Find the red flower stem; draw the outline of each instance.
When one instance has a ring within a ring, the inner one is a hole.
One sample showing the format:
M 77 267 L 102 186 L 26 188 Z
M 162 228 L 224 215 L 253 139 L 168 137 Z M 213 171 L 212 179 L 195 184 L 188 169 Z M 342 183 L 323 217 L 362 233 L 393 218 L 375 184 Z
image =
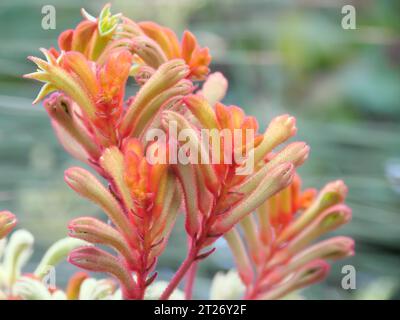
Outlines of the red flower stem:
M 193 263 L 197 262 L 196 260 L 200 250 L 203 248 L 203 245 L 207 238 L 209 230 L 216 218 L 212 213 L 209 218 L 205 221 L 204 226 L 201 233 L 197 239 L 190 239 L 190 246 L 186 257 L 161 296 L 159 300 L 167 300 L 182 280 L 185 275 L 191 267 Z M 214 212 L 215 204 L 214 207 L 210 212 Z M 193 282 L 194 280 L 187 279 Z M 195 272 L 193 276 L 194 279 Z
M 196 277 L 198 266 L 198 262 L 193 262 L 187 275 L 187 277 L 185 287 L 185 299 L 188 300 L 192 300 L 194 284 Z
M 165 290 L 162 294 L 160 298 L 160 300 L 167 300 L 179 284 L 187 272 L 195 261 L 199 250 L 196 244 L 192 242 L 192 243 L 188 252 L 187 256 L 175 274 Z
M 145 291 L 146 287 L 145 283 L 146 275 L 145 273 L 142 273 L 137 276 L 138 292 L 138 300 L 143 300 L 144 298 Z

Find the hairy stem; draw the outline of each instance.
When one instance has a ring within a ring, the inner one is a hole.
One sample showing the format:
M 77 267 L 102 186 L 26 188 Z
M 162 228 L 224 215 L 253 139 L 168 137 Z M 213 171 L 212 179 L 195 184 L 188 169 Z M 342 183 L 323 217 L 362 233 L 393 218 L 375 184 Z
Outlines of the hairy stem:
M 193 262 L 187 275 L 185 287 L 185 299 L 188 300 L 192 300 L 194 284 L 196 277 L 198 266 L 198 262 Z
M 195 243 L 192 242 L 192 243 L 188 252 L 187 256 L 175 274 L 160 298 L 160 300 L 168 300 L 168 299 L 173 292 L 177 287 L 187 272 L 195 261 L 199 250 Z

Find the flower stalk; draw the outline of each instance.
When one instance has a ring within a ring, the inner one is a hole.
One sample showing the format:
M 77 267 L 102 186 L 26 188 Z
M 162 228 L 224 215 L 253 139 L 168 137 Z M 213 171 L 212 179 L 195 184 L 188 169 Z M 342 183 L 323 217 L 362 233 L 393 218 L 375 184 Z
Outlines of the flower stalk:
M 108 273 L 119 281 L 124 299 L 144 299 L 157 276 L 157 261 L 166 246 L 178 215 L 183 211 L 189 247 L 186 257 L 160 296 L 162 300 L 174 296 L 181 281 L 187 275 L 186 298 L 191 299 L 198 263 L 216 251 L 212 246 L 218 238 L 224 237 L 232 251 L 240 277 L 246 287 L 246 298 L 278 298 L 291 291 L 319 281 L 325 277 L 329 268 L 324 259 L 335 259 L 353 254 L 351 240 L 343 237 L 309 246 L 318 237 L 348 222 L 352 212 L 344 203 L 347 188 L 341 180 L 327 185 L 315 199 L 311 191 L 301 192 L 297 169 L 309 157 L 310 147 L 304 142 L 288 142 L 297 133 L 296 118 L 286 114 L 273 118 L 263 133 L 259 133 L 258 121 L 237 106 L 221 104 L 229 84 L 220 72 L 209 74 L 211 59 L 208 48 L 201 47 L 192 33 L 184 31 L 181 41 L 172 30 L 152 22 L 135 22 L 120 14 L 112 15 L 110 5 L 105 5 L 97 18 L 82 10 L 84 20 L 73 29 L 66 30 L 58 38 L 58 49 L 41 49 L 46 60 L 35 57 L 28 58 L 37 65 L 38 70 L 24 76 L 44 83 L 34 103 L 42 100 L 58 138 L 68 152 L 91 167 L 95 174 L 76 166 L 65 171 L 65 181 L 76 193 L 99 206 L 110 223 L 93 217 L 78 217 L 68 224 L 69 236 L 86 241 L 92 245 L 73 249 L 67 260 L 85 270 Z M 13 217 L 4 213 L 0 218 L 0 236 L 7 234 L 13 223 Z M 67 295 L 75 299 L 85 276 L 81 275 L 71 282 Z M 131 76 L 140 88 L 134 96 L 125 97 Z M 35 284 L 27 281 L 24 288 L 32 288 Z M 204 81 L 200 89 L 192 81 Z M 109 247 L 109 251 L 101 250 L 98 245 Z

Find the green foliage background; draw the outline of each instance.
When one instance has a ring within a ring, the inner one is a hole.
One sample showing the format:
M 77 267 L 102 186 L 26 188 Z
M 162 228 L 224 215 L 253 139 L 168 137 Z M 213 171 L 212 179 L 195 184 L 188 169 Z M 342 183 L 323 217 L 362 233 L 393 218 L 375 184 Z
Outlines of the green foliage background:
M 400 2 L 395 0 L 366 1 L 282 0 L 119 0 L 113 2 L 113 12 L 119 11 L 136 20 L 154 20 L 180 32 L 187 28 L 197 35 L 202 45 L 209 46 L 214 58 L 213 69 L 224 72 L 230 81 L 230 90 L 225 102 L 238 105 L 258 117 L 262 130 L 273 116 L 283 113 L 292 113 L 298 118 L 299 138 L 307 141 L 312 147 L 311 157 L 301 171 L 305 185 L 320 187 L 332 179 L 343 178 L 350 188 L 349 203 L 353 210 L 354 220 L 338 233 L 354 237 L 357 244 L 355 257 L 335 264 L 327 281 L 304 291 L 305 298 L 332 299 L 399 298 L 400 258 Z M 38 48 L 53 46 L 61 30 L 73 27 L 80 19 L 79 8 L 83 7 L 97 15 L 103 1 L 52 0 L 48 1 L 1 0 L 0 8 L 0 208 L 13 210 L 19 216 L 20 226 L 32 230 L 36 239 L 35 263 L 49 244 L 66 235 L 66 224 L 73 216 L 101 214 L 97 209 L 74 195 L 63 182 L 63 170 L 77 162 L 64 153 L 53 134 L 45 112 L 40 105 L 32 106 L 31 102 L 40 87 L 36 84 L 22 79 L 21 74 L 33 71 L 33 65 L 26 60 L 27 55 L 39 55 Z M 230 268 L 233 264 L 222 240 L 218 245 L 222 249 L 201 266 L 196 297 L 207 297 L 210 279 L 217 270 Z M 186 247 L 182 228 L 179 224 L 166 253 L 160 260 L 161 278 L 169 278 L 184 254 Z M 357 272 L 357 290 L 347 291 L 341 289 L 341 267 L 346 264 L 355 265 Z M 357 30 L 344 30 L 341 26 L 343 4 L 353 4 L 357 11 Z M 57 11 L 57 30 L 43 30 L 41 8 L 48 4 L 54 5 Z M 62 286 L 74 268 L 64 263 L 59 269 L 56 280 Z

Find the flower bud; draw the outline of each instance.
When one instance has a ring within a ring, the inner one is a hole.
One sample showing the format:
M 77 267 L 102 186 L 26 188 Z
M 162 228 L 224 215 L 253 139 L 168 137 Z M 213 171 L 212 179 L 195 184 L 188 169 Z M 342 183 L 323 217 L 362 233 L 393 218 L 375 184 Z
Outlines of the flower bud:
M 167 61 L 167 58 L 164 53 L 160 47 L 155 41 L 148 37 L 144 36 L 138 36 L 132 39 L 131 48 L 133 52 L 137 54 L 141 58 L 142 58 L 145 63 L 151 67 L 157 69 L 161 65 Z
M 216 103 L 221 101 L 225 96 L 228 88 L 228 82 L 222 73 L 216 72 L 209 75 L 204 83 L 200 92 L 211 106 L 212 106 Z
M 277 164 L 285 162 L 291 162 L 296 167 L 301 166 L 309 156 L 310 148 L 306 143 L 302 142 L 293 142 L 288 145 L 282 150 L 275 155 L 266 165 L 274 166 Z
M 108 190 L 98 181 L 96 177 L 86 170 L 78 167 L 72 167 L 65 171 L 65 180 L 70 187 L 79 194 L 84 197 L 100 206 L 105 212 L 111 220 L 117 227 L 130 241 L 132 245 L 136 243 L 138 237 L 133 234 L 130 222 L 123 211 L 118 202 Z
M 316 260 L 309 263 L 302 268 L 298 271 L 288 280 L 263 294 L 260 295 L 259 299 L 266 300 L 274 300 L 279 299 L 285 296 L 291 292 L 321 281 L 326 277 L 329 272 L 330 268 L 329 264 L 322 260 Z
M 195 170 L 194 166 L 191 164 L 183 165 L 179 163 L 173 166 L 174 171 L 178 178 L 181 184 L 183 190 L 183 194 L 185 206 L 186 216 L 186 222 L 185 224 L 186 230 L 190 236 L 195 236 L 198 231 L 200 227 L 199 206 L 199 191 L 197 188 Z
M 144 110 L 139 114 L 132 125 L 133 129 L 131 136 L 136 137 L 143 135 L 144 131 L 148 128 L 160 111 L 167 108 L 167 107 L 175 102 L 180 101 L 185 95 L 190 93 L 193 89 L 193 84 L 188 80 L 182 79 L 172 87 L 164 91 L 151 100 Z
M 277 240 L 278 243 L 282 243 L 288 240 L 297 234 L 313 221 L 317 216 L 330 207 L 342 202 L 343 202 L 347 194 L 347 188 L 343 181 L 339 180 L 327 184 L 320 192 L 318 196 L 307 210 L 296 220 L 290 225 L 282 231 Z
M 122 152 L 116 147 L 109 147 L 111 148 L 105 149 L 99 161 L 100 165 L 111 179 L 114 185 L 122 199 L 124 205 L 127 210 L 131 210 L 133 207 L 133 203 L 128 185 L 126 183 L 124 177 L 125 172 L 124 167 L 124 156 Z
M 70 137 L 76 143 L 85 150 L 88 155 L 92 156 L 93 159 L 97 159 L 100 155 L 99 150 L 96 144 L 89 133 L 84 129 L 82 125 L 78 124 L 75 114 L 76 111 L 73 107 L 73 101 L 63 93 L 56 92 L 44 101 L 44 106 L 52 121 L 53 126 L 56 125 L 60 126 Z M 60 141 L 62 137 L 59 134 Z M 64 144 L 64 140 L 60 142 Z
M 140 89 L 133 102 L 129 107 L 121 124 L 120 130 L 123 136 L 128 136 L 133 129 L 132 125 L 137 117 L 144 109 L 150 101 L 163 91 L 171 87 L 184 78 L 189 74 L 189 69 L 183 60 L 175 59 L 176 60 L 171 60 L 161 65 L 154 74 Z
M 289 242 L 286 247 L 277 252 L 268 264 L 271 266 L 284 262 L 304 248 L 310 243 L 325 233 L 332 231 L 345 224 L 351 219 L 351 209 L 345 205 L 337 205 L 330 208 L 325 211 L 307 227 Z
M 136 269 L 139 259 L 138 253 L 127 245 L 122 235 L 115 229 L 111 226 L 95 218 L 87 217 L 81 217 L 73 220 L 69 223 L 68 228 L 69 230 L 68 235 L 72 237 L 84 240 L 93 244 L 100 244 L 112 247 L 126 259 L 131 269 Z
M 162 253 L 167 243 L 168 238 L 172 230 L 181 208 L 182 202 L 181 190 L 176 187 L 171 201 L 168 206 L 166 202 L 161 213 L 159 223 L 155 224 L 151 231 L 153 241 L 153 245 L 156 244 L 153 248 L 150 255 L 150 259 L 157 257 Z
M 195 162 L 200 163 L 199 167 L 204 177 L 204 180 L 207 187 L 211 192 L 217 192 L 220 185 L 219 180 L 213 166 L 210 162 L 208 150 L 205 147 L 197 133 L 196 129 L 181 115 L 179 113 L 172 111 L 164 111 L 162 116 L 164 128 L 168 131 L 168 127 L 171 122 L 176 124 L 178 132 L 178 136 L 181 131 L 185 130 L 185 134 L 186 133 L 190 134 L 186 143 L 190 146 L 191 156 L 195 157 Z
M 93 247 L 82 247 L 72 251 L 68 258 L 69 262 L 78 267 L 91 271 L 108 273 L 112 275 L 120 281 L 123 291 L 125 299 L 132 299 L 136 298 L 136 285 L 128 268 L 116 258 L 110 254 L 100 249 Z
M 218 220 L 211 233 L 216 234 L 223 233 L 227 231 L 247 214 L 251 212 L 261 205 L 264 201 L 276 193 L 290 184 L 294 174 L 294 166 L 290 163 L 285 163 L 278 166 L 269 172 L 259 184 L 254 191 L 236 205 L 227 213 L 223 217 Z
M 204 128 L 211 129 L 218 129 L 219 127 L 215 114 L 215 113 L 210 104 L 205 98 L 198 94 L 194 94 L 184 97 L 184 103 L 191 112 L 194 115 Z
M 277 117 L 272 120 L 264 134 L 264 138 L 260 145 L 255 149 L 254 160 L 255 165 L 260 161 L 270 152 L 279 145 L 283 143 L 291 137 L 295 135 L 297 131 L 296 125 L 296 119 L 289 115 L 285 114 Z
M 302 164 L 308 156 L 309 152 L 309 146 L 303 142 L 295 142 L 290 144 L 284 149 L 277 154 L 272 160 L 262 166 L 263 167 L 249 177 L 240 184 L 234 187 L 231 191 L 241 193 L 248 193 L 253 191 L 259 184 L 262 180 L 273 168 L 278 166 L 284 163 L 292 163 L 296 167 Z
M 11 212 L 7 211 L 0 211 L 0 239 L 4 238 L 15 226 L 17 224 L 17 220 L 16 218 Z
M 354 240 L 350 238 L 338 236 L 315 244 L 297 254 L 281 267 L 276 267 L 273 271 L 268 273 L 266 278 L 264 278 L 264 282 L 271 285 L 284 279 L 286 276 L 314 260 L 336 260 L 348 257 L 354 255 Z
M 347 237 L 340 236 L 332 238 L 320 242 L 302 251 L 291 259 L 290 264 L 297 265 L 303 264 L 310 261 L 317 259 L 330 260 L 336 260 L 340 259 L 354 255 L 354 240 Z

